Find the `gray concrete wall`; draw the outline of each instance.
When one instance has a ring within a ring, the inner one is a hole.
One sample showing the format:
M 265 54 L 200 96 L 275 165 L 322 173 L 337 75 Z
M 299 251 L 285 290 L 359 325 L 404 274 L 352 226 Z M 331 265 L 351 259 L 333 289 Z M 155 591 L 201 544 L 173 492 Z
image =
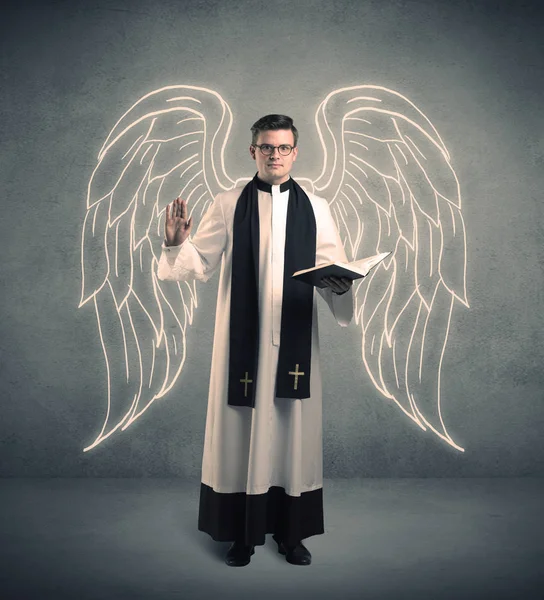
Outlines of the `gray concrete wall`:
M 0 416 L 0 476 L 166 476 L 199 478 L 218 276 L 199 288 L 199 305 L 187 338 L 187 360 L 175 387 L 124 432 L 117 432 L 88 453 L 83 452 L 100 431 L 106 408 L 106 370 L 92 303 L 78 309 L 81 287 L 80 249 L 87 187 L 102 143 L 122 113 L 144 94 L 166 85 L 183 84 L 214 88 L 227 101 L 235 114 L 225 167 L 233 178 L 254 175 L 254 164 L 248 156 L 249 127 L 260 115 L 281 111 L 293 117 L 302 137 L 294 177 L 317 177 L 323 160 L 314 123 L 315 110 L 327 93 L 342 87 L 363 84 L 381 85 L 407 96 L 430 118 L 447 146 L 460 183 L 467 244 L 467 289 L 470 308 L 455 306 L 442 371 L 441 418 L 461 452 L 428 429 L 424 431 L 375 389 L 361 362 L 361 332 L 355 324 L 341 330 L 322 304 L 320 310 L 324 397 L 324 464 L 326 477 L 404 477 L 523 476 L 544 475 L 542 437 L 544 373 L 543 298 L 543 170 L 544 142 L 541 13 L 537 3 L 332 1 L 326 2 L 177 2 L 173 0 L 106 0 L 102 2 L 27 2 L 3 9 L 1 26 L 2 53 L 0 167 L 2 200 L 0 277 L 2 281 Z M 429 394 L 419 399 L 425 411 L 437 403 Z

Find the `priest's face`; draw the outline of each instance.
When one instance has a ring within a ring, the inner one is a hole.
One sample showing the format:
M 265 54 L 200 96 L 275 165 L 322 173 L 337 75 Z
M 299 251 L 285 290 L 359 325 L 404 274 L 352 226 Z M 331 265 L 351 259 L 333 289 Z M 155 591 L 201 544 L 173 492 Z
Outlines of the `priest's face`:
M 294 146 L 294 133 L 289 129 L 280 129 L 278 130 L 269 130 L 260 133 L 257 139 L 256 145 L 268 144 L 275 147 L 270 155 L 264 155 L 259 148 L 252 145 L 250 147 L 250 153 L 252 157 L 256 162 L 258 173 L 258 177 L 262 180 L 272 185 L 279 185 L 289 179 L 289 174 L 296 159 L 298 151 L 298 147 L 294 147 L 290 154 L 286 155 L 281 155 L 278 146 L 285 145 Z

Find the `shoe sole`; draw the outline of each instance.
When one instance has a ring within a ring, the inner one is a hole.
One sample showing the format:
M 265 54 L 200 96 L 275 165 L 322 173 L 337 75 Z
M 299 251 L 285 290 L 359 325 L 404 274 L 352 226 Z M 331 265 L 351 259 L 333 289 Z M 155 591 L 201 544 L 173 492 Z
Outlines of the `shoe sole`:
M 299 566 L 306 566 L 311 564 L 311 560 L 307 562 L 298 562 L 291 560 L 288 559 L 290 558 L 286 558 L 287 562 L 288 562 L 291 564 Z

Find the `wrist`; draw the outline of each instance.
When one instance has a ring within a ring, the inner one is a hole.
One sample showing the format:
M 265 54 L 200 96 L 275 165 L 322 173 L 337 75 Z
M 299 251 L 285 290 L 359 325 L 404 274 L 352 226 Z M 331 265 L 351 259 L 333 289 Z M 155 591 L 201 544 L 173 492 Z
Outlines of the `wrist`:
M 183 240 L 177 241 L 179 240 L 173 240 L 172 243 L 168 243 L 168 241 L 165 237 L 163 240 L 165 246 L 168 247 L 173 247 L 182 245 L 186 240 L 188 238 L 186 238 Z

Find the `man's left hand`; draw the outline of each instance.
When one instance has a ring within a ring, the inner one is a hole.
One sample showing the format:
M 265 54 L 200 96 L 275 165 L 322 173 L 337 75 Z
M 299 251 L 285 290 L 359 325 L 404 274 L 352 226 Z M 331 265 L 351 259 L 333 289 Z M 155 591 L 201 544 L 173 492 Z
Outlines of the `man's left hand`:
M 346 277 L 341 277 L 331 276 L 329 277 L 323 277 L 321 281 L 322 283 L 326 284 L 326 286 L 331 288 L 334 293 L 338 294 L 342 294 L 348 291 L 351 287 L 354 281 Z

